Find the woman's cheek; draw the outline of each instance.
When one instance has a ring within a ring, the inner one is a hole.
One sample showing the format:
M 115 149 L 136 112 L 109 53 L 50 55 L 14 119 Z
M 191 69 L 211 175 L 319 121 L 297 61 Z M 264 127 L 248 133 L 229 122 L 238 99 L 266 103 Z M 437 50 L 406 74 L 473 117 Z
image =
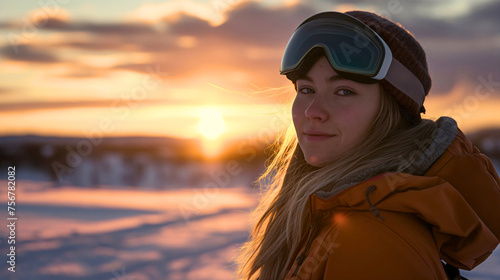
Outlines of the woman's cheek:
M 297 97 L 294 102 L 292 106 L 292 119 L 294 123 L 295 124 L 301 122 L 304 117 L 305 117 L 305 113 L 304 102 L 301 102 Z

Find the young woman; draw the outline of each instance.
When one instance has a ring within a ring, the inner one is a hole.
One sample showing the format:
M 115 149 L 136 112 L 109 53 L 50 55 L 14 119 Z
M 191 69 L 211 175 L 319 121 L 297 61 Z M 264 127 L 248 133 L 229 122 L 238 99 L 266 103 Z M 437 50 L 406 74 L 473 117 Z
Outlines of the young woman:
M 267 189 L 254 213 L 255 227 L 248 242 L 243 246 L 239 260 L 239 278 L 267 280 L 287 279 L 445 279 L 458 275 L 458 268 L 470 270 L 486 259 L 500 242 L 500 180 L 489 159 L 470 143 L 451 118 L 443 117 L 436 121 L 421 119 L 420 113 L 425 111 L 423 103 L 431 85 L 424 51 L 412 35 L 399 25 L 370 12 L 354 11 L 345 13 L 327 12 L 315 15 L 303 22 L 292 35 L 282 58 L 281 73 L 291 80 L 297 92 L 292 109 L 293 126 L 281 142 L 279 149 L 261 179 L 274 181 Z

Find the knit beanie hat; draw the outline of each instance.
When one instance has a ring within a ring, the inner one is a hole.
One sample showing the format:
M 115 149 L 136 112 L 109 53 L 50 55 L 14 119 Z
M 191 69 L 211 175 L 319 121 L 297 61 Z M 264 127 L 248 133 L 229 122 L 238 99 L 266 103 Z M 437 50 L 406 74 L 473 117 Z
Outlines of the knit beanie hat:
M 429 93 L 432 82 L 428 70 L 425 52 L 421 46 L 411 33 L 406 30 L 402 26 L 376 14 L 364 11 L 351 11 L 344 13 L 356 18 L 364 23 L 377 33 L 387 44 L 391 50 L 393 57 L 401 63 L 419 79 L 423 86 L 425 93 L 425 97 Z M 418 104 L 405 94 L 396 88 L 384 79 L 381 84 L 385 91 L 391 94 L 395 99 L 403 110 L 411 116 L 420 120 L 420 112 L 426 112 L 424 107 L 419 108 Z

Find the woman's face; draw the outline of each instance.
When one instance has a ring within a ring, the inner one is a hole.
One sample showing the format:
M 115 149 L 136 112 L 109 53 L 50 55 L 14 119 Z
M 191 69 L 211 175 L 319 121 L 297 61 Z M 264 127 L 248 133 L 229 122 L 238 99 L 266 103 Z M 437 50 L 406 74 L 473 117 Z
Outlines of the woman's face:
M 347 151 L 358 145 L 366 135 L 372 122 L 378 113 L 380 106 L 382 92 L 380 84 L 364 84 L 340 77 L 331 66 L 324 55 L 313 66 L 305 77 L 300 78 L 296 81 L 297 93 L 292 109 L 292 116 L 299 143 L 307 162 L 314 166 L 322 166 L 329 162 L 342 153 Z

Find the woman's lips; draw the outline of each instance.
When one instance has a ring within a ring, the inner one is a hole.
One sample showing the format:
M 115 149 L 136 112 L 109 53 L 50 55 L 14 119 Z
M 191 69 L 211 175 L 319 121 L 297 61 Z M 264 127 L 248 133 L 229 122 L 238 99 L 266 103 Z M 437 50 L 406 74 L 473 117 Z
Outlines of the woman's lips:
M 321 141 L 329 139 L 335 136 L 335 135 L 319 131 L 306 131 L 304 133 L 306 140 L 311 141 Z

